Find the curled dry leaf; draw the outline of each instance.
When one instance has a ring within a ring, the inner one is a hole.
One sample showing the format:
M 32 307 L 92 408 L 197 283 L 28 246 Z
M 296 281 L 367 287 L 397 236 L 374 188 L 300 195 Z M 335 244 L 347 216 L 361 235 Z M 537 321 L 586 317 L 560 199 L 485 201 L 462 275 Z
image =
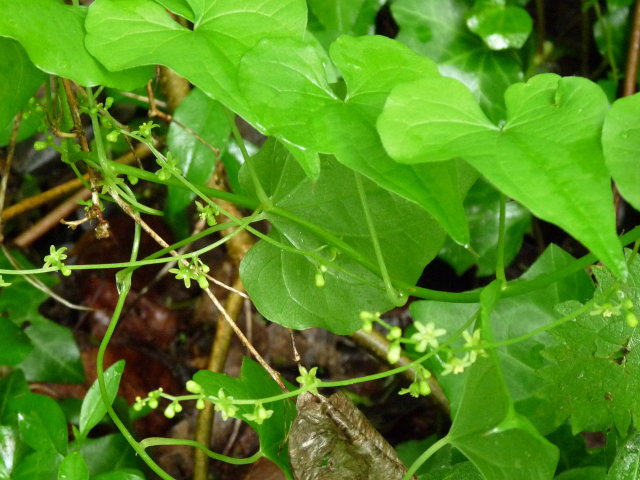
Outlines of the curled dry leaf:
M 393 449 L 354 404 L 343 394 L 339 393 L 327 398 L 307 392 L 299 396 L 297 403 L 298 414 L 289 432 L 289 453 L 295 480 L 340 480 L 348 478 L 354 480 L 401 480 L 407 470 Z

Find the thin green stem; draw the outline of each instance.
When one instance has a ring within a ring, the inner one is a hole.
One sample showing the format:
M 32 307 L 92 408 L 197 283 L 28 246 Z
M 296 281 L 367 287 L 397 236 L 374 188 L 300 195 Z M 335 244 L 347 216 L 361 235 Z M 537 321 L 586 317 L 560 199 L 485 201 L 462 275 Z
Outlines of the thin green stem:
M 504 284 L 506 283 L 505 268 L 505 243 L 506 221 L 506 197 L 502 192 L 500 195 L 499 222 L 497 251 L 496 268 L 496 278 Z
M 105 171 L 110 171 L 111 169 L 105 152 L 97 111 L 97 106 L 94 95 L 90 86 L 87 90 L 87 97 L 89 105 L 89 111 L 88 113 L 91 120 L 98 159 L 101 168 Z
M 180 445 L 193 447 L 199 449 L 212 459 L 235 465 L 245 465 L 253 463 L 264 456 L 263 452 L 260 450 L 251 456 L 243 459 L 231 457 L 213 452 L 200 443 L 192 440 L 182 439 L 176 439 L 156 437 L 150 437 L 140 441 L 140 446 L 144 449 L 154 446 L 175 446 Z
M 239 131 L 235 120 L 235 116 L 229 109 L 225 109 L 229 125 L 230 125 L 232 133 L 236 142 L 239 147 L 245 163 L 248 169 L 258 198 L 264 210 L 269 210 L 273 205 L 273 203 L 266 193 L 261 183 L 252 159 L 247 150 L 242 136 Z
M 110 161 L 111 166 L 116 173 L 138 178 L 143 180 L 162 185 L 185 188 L 183 184 L 176 179 L 172 178 L 168 180 L 160 180 L 158 176 L 151 172 L 129 165 L 122 164 L 114 161 Z M 194 185 L 196 189 L 206 196 L 226 200 L 239 206 L 248 208 L 254 210 L 259 207 L 259 203 L 253 199 L 245 196 L 216 189 L 202 185 Z
M 388 272 L 375 227 L 368 204 L 360 174 L 354 171 L 354 175 L 356 186 L 362 207 L 377 261 L 379 270 L 386 289 L 387 295 L 392 303 L 397 306 L 401 306 L 405 303 L 393 286 Z
M 606 52 L 607 59 L 611 67 L 612 75 L 617 85 L 620 75 L 613 50 L 613 44 L 609 20 L 605 18 L 598 2 L 592 2 L 597 18 L 601 25 L 605 36 Z
M 620 284 L 616 282 L 601 294 L 593 298 L 587 302 L 581 307 L 567 314 L 553 322 L 533 330 L 521 336 L 498 342 L 486 344 L 481 346 L 483 348 L 494 348 L 511 345 L 517 343 L 527 340 L 541 333 L 554 329 L 562 324 L 588 312 L 592 310 L 596 303 L 601 300 L 610 296 L 620 285 Z
M 418 457 L 413 463 L 404 476 L 402 480 L 410 480 L 417 471 L 432 455 L 445 446 L 450 443 L 448 436 L 445 436 L 437 441 L 433 444 Z
M 100 344 L 96 360 L 97 376 L 101 397 L 104 404 L 111 419 L 127 441 L 136 452 L 155 473 L 165 480 L 176 480 L 168 474 L 159 466 L 154 461 L 146 452 L 135 439 L 117 415 L 110 402 L 106 387 L 104 376 L 104 354 L 115 330 L 131 286 L 131 269 L 118 278 L 118 283 L 119 297 L 110 322 L 104 337 Z M 140 236 L 140 228 L 137 224 L 134 233 L 134 239 L 132 251 L 131 260 L 134 261 L 137 254 Z

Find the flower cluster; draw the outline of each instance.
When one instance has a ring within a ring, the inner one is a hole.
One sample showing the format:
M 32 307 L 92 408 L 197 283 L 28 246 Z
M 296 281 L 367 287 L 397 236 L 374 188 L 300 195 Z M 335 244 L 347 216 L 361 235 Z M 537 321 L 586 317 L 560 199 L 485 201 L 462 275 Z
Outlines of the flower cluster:
M 210 268 L 196 257 L 193 257 L 190 263 L 178 262 L 177 268 L 169 269 L 169 272 L 175 274 L 176 280 L 182 280 L 187 288 L 190 288 L 191 284 L 191 280 L 196 280 L 201 289 L 206 289 L 209 285 L 206 275 L 210 270 Z
M 174 175 L 180 175 L 181 173 L 178 167 L 178 159 L 172 156 L 170 152 L 166 156 L 166 160 L 162 160 L 156 157 L 156 161 L 160 167 L 155 173 L 161 181 L 167 181 Z
M 147 397 L 144 399 L 138 396 L 136 398 L 136 402 L 134 403 L 133 408 L 136 411 L 141 411 L 144 407 L 148 407 L 152 409 L 156 409 L 158 407 L 160 398 L 163 393 L 163 389 L 159 387 L 159 389 L 149 392 Z
M 450 351 L 447 360 L 444 364 L 442 375 L 455 374 L 459 374 L 461 373 L 475 362 L 479 356 L 487 356 L 486 352 L 481 348 L 479 348 L 481 344 L 481 330 L 477 329 L 471 334 L 467 331 L 462 332 L 465 340 L 464 348 L 469 349 L 462 357 L 456 357 Z
M 204 409 L 207 400 L 203 387 L 194 381 L 190 379 L 186 384 L 186 389 L 192 394 L 178 397 L 164 393 L 162 388 L 150 392 L 146 398 L 136 397 L 136 401 L 132 408 L 136 411 L 140 411 L 146 407 L 153 409 L 158 408 L 161 397 L 169 401 L 163 412 L 166 418 L 174 418 L 176 414 L 182 412 L 183 408 L 180 402 L 186 400 L 196 400 L 196 408 L 200 410 Z M 225 393 L 224 389 L 220 388 L 216 396 L 209 396 L 209 401 L 214 404 L 214 410 L 220 412 L 223 419 L 238 418 L 239 408 L 234 398 Z M 245 420 L 259 424 L 261 424 L 273 415 L 273 410 L 266 409 L 261 401 L 241 401 L 242 404 L 253 403 L 253 411 L 241 415 Z
M 305 391 L 310 391 L 317 394 L 318 393 L 317 386 L 321 381 L 316 377 L 317 373 L 318 367 L 314 367 L 308 370 L 303 366 L 299 366 L 299 371 L 300 375 L 295 379 L 301 386 Z
M 425 368 L 421 365 L 417 365 L 419 366 L 415 367 L 416 377 L 414 381 L 410 384 L 408 388 L 402 389 L 398 392 L 401 395 L 407 394 L 407 393 L 416 398 L 429 395 L 431 392 L 431 388 L 428 380 L 431 376 L 431 372 L 430 372 Z
M 195 201 L 198 213 L 200 219 L 205 221 L 209 227 L 215 226 L 217 223 L 216 217 L 219 213 L 219 208 L 215 205 L 209 205 L 211 204 L 204 205 L 197 201 Z
M 618 291 L 617 294 L 619 301 L 615 303 L 613 302 L 606 302 L 602 304 L 596 304 L 590 314 L 593 316 L 599 315 L 605 318 L 610 318 L 624 314 L 626 324 L 631 328 L 636 328 L 638 325 L 638 318 L 633 310 L 634 304 L 630 298 L 626 297 L 624 291 Z
M 50 245 L 50 254 L 44 257 L 44 268 L 53 267 L 59 271 L 65 276 L 71 275 L 71 269 L 63 263 L 67 256 L 64 252 L 68 249 L 66 247 L 62 247 L 57 250 L 54 245 Z

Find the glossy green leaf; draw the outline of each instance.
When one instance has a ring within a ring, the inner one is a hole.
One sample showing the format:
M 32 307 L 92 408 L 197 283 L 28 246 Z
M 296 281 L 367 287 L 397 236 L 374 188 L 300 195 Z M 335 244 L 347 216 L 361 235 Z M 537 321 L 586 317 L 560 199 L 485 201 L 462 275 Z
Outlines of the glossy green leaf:
M 503 193 L 525 205 L 538 217 L 558 225 L 579 240 L 618 275 L 625 275 L 626 269 L 616 232 L 611 190 L 600 143 L 600 133 L 608 105 L 606 97 L 598 86 L 586 79 L 576 77 L 562 78 L 553 74 L 543 74 L 509 88 L 505 95 L 509 115 L 506 123 L 495 127 L 483 114 L 470 93 L 456 80 L 445 78 L 426 79 L 394 88 L 378 121 L 378 126 L 384 146 L 394 160 L 409 164 L 463 157 Z
M 19 461 L 21 439 L 17 427 L 0 424 L 0 479 L 5 480 L 10 479 L 11 477 L 14 466 Z
M 607 471 L 605 467 L 593 466 L 589 466 L 587 467 L 581 467 L 565 471 L 555 477 L 555 480 L 606 480 Z
M 85 48 L 85 20 L 87 12 L 86 7 L 75 7 L 58 0 L 31 0 L 27 2 L 4 2 L 0 9 L 0 35 L 13 38 L 22 44 L 32 62 L 42 71 L 68 78 L 84 86 L 105 85 L 127 90 L 143 85 L 154 74 L 151 68 L 109 71 L 94 59 Z
M 523 78 L 519 58 L 511 51 L 492 51 L 478 37 L 467 29 L 465 16 L 472 3 L 467 0 L 395 0 L 391 8 L 394 17 L 401 29 L 396 39 L 435 61 L 438 65 L 442 74 L 462 81 L 472 92 L 491 120 L 495 122 L 505 118 L 503 95 L 507 87 Z
M 479 0 L 474 7 L 466 15 L 466 23 L 469 30 L 478 35 L 491 50 L 503 50 L 511 48 L 519 49 L 524 45 L 531 32 L 533 22 L 527 11 L 519 7 L 506 5 L 501 1 L 491 1 Z
M 195 14 L 187 0 L 153 0 L 162 5 L 170 11 L 178 15 L 191 22 L 195 22 Z
M 461 462 L 450 467 L 432 472 L 423 476 L 419 476 L 419 480 L 485 480 L 485 479 L 472 462 Z
M 84 437 L 88 434 L 91 429 L 100 422 L 106 413 L 107 409 L 101 396 L 97 378 L 87 392 L 82 404 L 80 415 L 79 424 L 80 434 Z M 109 404 L 112 404 L 116 396 L 125 364 L 124 360 L 120 360 L 109 367 L 104 373 L 105 384 L 109 400 Z
M 365 34 L 367 31 L 354 31 L 359 18 L 364 9 L 373 10 L 370 4 L 379 6 L 382 2 L 379 0 L 355 0 L 351 1 L 339 0 L 308 0 L 307 3 L 310 11 L 325 29 L 336 32 L 338 34 Z
M 166 65 L 192 82 L 208 95 L 218 100 L 249 121 L 251 117 L 236 83 L 236 70 L 241 57 L 263 38 L 287 36 L 301 38 L 304 32 L 307 15 L 305 2 L 301 0 L 268 0 L 257 3 L 251 0 L 226 0 L 208 4 L 206 9 L 203 2 L 189 2 L 195 16 L 194 30 L 190 30 L 174 21 L 162 6 L 151 0 L 97 0 L 90 6 L 86 24 L 88 34 L 86 43 L 88 50 L 110 69 L 118 69 L 157 64 Z
M 15 417 L 13 413 L 10 409 L 10 400 L 20 395 L 29 393 L 29 387 L 22 372 L 18 370 L 16 370 L 0 380 L 0 423 L 5 425 L 14 423 Z
M 477 265 L 477 276 L 486 276 L 494 274 L 496 266 L 499 225 L 500 199 L 500 192 L 484 181 L 477 181 L 469 192 L 464 202 L 470 230 L 470 246 L 477 255 L 473 254 L 465 248 L 448 238 L 439 256 L 453 267 L 459 276 L 473 265 Z M 524 235 L 529 230 L 531 223 L 531 216 L 528 210 L 513 200 L 506 203 L 504 261 L 507 266 L 512 262 L 521 248 Z
M 376 14 L 383 4 L 384 0 L 307 0 L 310 20 L 308 27 L 326 48 L 337 38 L 342 34 L 357 35 L 364 35 L 374 33 Z
M 312 46 L 293 40 L 265 40 L 243 58 L 239 74 L 240 84 L 258 121 L 266 131 L 290 143 L 309 149 L 334 154 L 341 163 L 365 175 L 385 188 L 419 204 L 437 218 L 446 230 L 460 243 L 468 243 L 468 234 L 461 199 L 474 178 L 470 170 L 460 163 L 449 162 L 438 165 L 404 166 L 395 163 L 384 153 L 374 126 L 388 93 L 395 84 L 438 74 L 433 63 L 391 40 L 381 37 L 354 38 L 343 36 L 331 46 L 331 57 L 344 76 L 348 91 L 344 100 L 337 97 L 327 82 L 325 68 L 320 57 Z
M 19 366 L 29 381 L 42 381 L 76 383 L 82 383 L 84 379 L 84 372 L 80 358 L 80 354 L 71 332 L 68 328 L 59 325 L 43 317 L 38 310 L 40 304 L 47 299 L 48 295 L 30 284 L 26 279 L 18 276 L 12 276 L 10 280 L 11 285 L 0 290 L 0 311 L 8 319 L 21 329 L 28 338 L 33 347 L 32 351 Z M 24 269 L 32 266 L 19 252 L 13 252 L 14 257 Z M 40 275 L 39 280 L 51 287 L 55 282 L 55 277 L 48 275 Z M 0 253 L 0 268 L 13 269 L 11 265 L 4 255 Z
M 308 126 L 311 118 L 318 115 L 320 110 L 338 99 L 328 84 L 326 66 L 320 53 L 314 44 L 293 38 L 265 39 L 243 57 L 238 75 L 238 82 L 253 113 L 258 129 L 269 135 L 273 135 L 300 150 L 317 150 L 321 143 L 314 130 Z M 297 156 L 304 170 L 311 178 L 317 178 L 319 171 L 315 157 Z
M 504 372 L 504 379 L 517 410 L 528 418 L 542 434 L 547 434 L 556 429 L 558 425 L 552 406 L 543 392 L 547 385 L 539 371 L 546 363 L 541 353 L 557 344 L 555 338 L 547 333 L 541 333 L 535 336 L 501 348 L 498 351 L 501 366 Z M 594 285 L 588 274 L 581 270 L 547 287 L 517 297 L 500 299 L 491 315 L 495 341 L 503 341 L 526 335 L 538 328 L 542 328 L 556 320 L 561 316 L 554 308 L 560 303 L 572 300 L 590 299 L 594 291 Z M 523 280 L 533 280 L 539 276 L 552 273 L 574 261 L 572 256 L 552 244 L 543 253 L 521 278 Z
M 320 145 L 320 140 L 307 125 L 309 119 L 318 114 L 325 107 L 338 99 L 329 85 L 327 78 L 327 70 L 319 53 L 313 44 L 292 38 L 265 39 L 243 56 L 238 76 L 239 83 L 259 124 L 268 134 L 287 139 L 291 143 L 305 147 L 314 147 Z
M 204 390 L 205 395 L 217 397 L 219 390 L 223 389 L 226 396 L 236 399 L 257 399 L 280 394 L 282 390 L 262 367 L 254 361 L 245 357 L 243 360 L 240 378 L 235 378 L 222 374 L 204 370 L 197 372 L 193 378 Z M 295 404 L 290 400 L 286 400 L 273 403 L 265 404 L 264 407 L 274 412 L 271 417 L 260 424 L 244 419 L 257 433 L 260 439 L 261 449 L 266 457 L 278 465 L 285 473 L 288 479 L 292 479 L 286 444 L 287 434 L 296 414 Z M 254 405 L 238 405 L 238 415 L 251 414 L 254 409 Z
M 542 289 L 512 298 L 504 298 L 499 301 L 492 312 L 492 329 L 495 341 L 504 341 L 525 335 L 534 330 L 546 326 L 561 316 L 554 309 L 558 303 L 574 300 L 586 301 L 593 296 L 594 286 L 588 274 L 580 271 Z M 500 362 L 504 372 L 504 381 L 519 412 L 525 413 L 534 425 L 545 434 L 555 429 L 558 425 L 553 409 L 541 393 L 546 384 L 538 371 L 545 365 L 541 352 L 557 344 L 550 334 L 542 333 L 535 336 L 501 348 L 497 350 Z M 459 304 L 431 301 L 419 301 L 411 303 L 410 312 L 415 321 L 423 323 L 435 322 L 437 328 L 447 329 L 447 334 L 441 338 L 442 342 L 451 341 L 451 348 L 461 348 L 464 342 L 460 337 L 454 339 L 453 335 L 472 319 L 478 310 L 478 304 Z M 527 282 L 553 272 L 571 263 L 575 259 L 558 247 L 551 245 L 520 279 Z M 438 376 L 438 380 L 450 400 L 452 412 L 457 412 L 461 400 L 463 387 L 470 371 L 457 375 Z M 443 368 L 442 362 L 434 358 L 426 365 L 437 375 Z
M 29 338 L 34 348 L 32 352 L 18 367 L 24 372 L 28 380 L 73 383 L 82 383 L 84 379 L 84 374 L 78 348 L 70 330 L 44 318 L 28 326 L 24 331 Z
M 54 451 L 65 456 L 67 452 L 67 423 L 63 412 L 54 400 L 45 396 L 30 393 L 26 393 L 10 400 L 9 410 L 17 416 L 19 429 L 25 442 L 33 449 L 39 451 Z
M 32 64 L 22 46 L 16 41 L 9 38 L 0 37 L 0 49 L 3 55 L 3 60 L 0 64 L 0 83 L 4 85 L 13 85 L 13 87 L 0 89 L 0 132 L 6 128 L 13 129 L 13 117 L 23 108 L 29 99 L 43 82 L 45 78 L 44 74 Z
M 355 174 L 330 158 L 324 158 L 320 178 L 315 183 L 307 178 L 294 160 L 274 142 L 269 142 L 254 160 L 265 191 L 272 199 L 276 208 L 267 212 L 266 216 L 278 231 L 271 234 L 271 239 L 301 249 L 301 254 L 282 249 L 263 240 L 251 249 L 241 265 L 241 274 L 244 284 L 260 312 L 270 320 L 292 328 L 322 327 L 339 334 L 350 333 L 360 328 L 359 311 L 385 311 L 392 307 L 379 275 L 374 250 L 355 183 Z M 363 179 L 365 194 L 386 264 L 392 278 L 413 284 L 419 277 L 423 268 L 434 256 L 442 244 L 443 234 L 434 220 L 418 207 Z M 316 276 L 322 265 L 328 270 L 323 273 L 324 286 L 316 286 Z M 342 244 L 332 246 L 323 236 L 323 231 L 338 238 Z M 299 222 L 291 220 L 290 215 L 310 223 L 309 228 L 302 228 Z M 246 172 L 243 178 L 246 191 L 252 191 Z M 394 215 L 378 215 L 374 212 L 393 210 Z
M 18 130 L 17 141 L 20 142 L 32 136 L 37 132 L 43 130 L 44 120 L 44 111 L 38 111 L 34 110 L 27 110 L 23 116 Z M 0 146 L 4 146 L 9 145 L 13 129 L 15 117 L 7 123 L 4 129 L 0 129 Z M 29 106 L 29 102 L 25 105 Z
M 616 456 L 610 468 L 606 478 L 608 480 L 636 480 L 640 474 L 640 434 L 636 431 L 631 433 L 617 450 Z
M 640 336 L 637 329 L 629 326 L 625 318 L 627 310 L 640 318 L 640 263 L 637 258 L 630 266 L 630 274 L 627 283 L 619 285 L 611 296 L 601 299 L 593 310 L 555 328 L 551 332 L 560 342 L 557 346 L 545 349 L 543 353 L 552 363 L 540 371 L 547 384 L 544 393 L 553 407 L 558 423 L 570 418 L 573 433 L 605 430 L 614 426 L 621 435 L 625 435 L 631 425 L 638 425 L 640 417 L 640 400 L 635 393 L 640 387 L 640 352 L 635 346 Z M 603 267 L 592 267 L 598 282 L 595 297 L 614 284 L 615 279 L 611 273 Z M 578 302 L 568 302 L 557 307 L 562 314 L 568 314 L 583 305 Z M 624 299 L 631 301 L 631 308 L 627 309 L 621 305 Z
M 29 339 L 19 327 L 6 318 L 0 318 L 0 365 L 5 365 L 12 366 L 17 364 L 26 358 L 33 349 L 33 347 Z
M 141 471 L 130 469 L 124 470 L 117 470 L 111 471 L 91 478 L 94 480 L 145 480 L 144 476 Z
M 213 173 L 216 167 L 217 156 L 224 153 L 230 132 L 230 128 L 224 108 L 219 102 L 213 100 L 198 89 L 194 89 L 185 99 L 177 109 L 173 117 L 175 121 L 171 123 L 167 138 L 167 144 L 171 153 L 178 161 L 178 166 L 187 180 L 193 183 L 202 183 L 207 181 Z M 188 236 L 189 219 L 185 215 L 187 208 L 194 198 L 194 194 L 183 188 L 169 186 L 165 208 L 165 217 L 180 239 Z M 218 149 L 217 154 L 211 147 Z
M 112 480 L 131 480 L 136 477 L 128 477 L 124 475 L 130 475 L 139 474 L 138 470 L 142 462 L 121 434 L 111 434 L 96 438 L 87 438 L 82 441 L 80 445 L 80 451 L 88 466 L 92 479 L 103 475 L 107 476 L 112 473 L 114 474 Z M 122 477 L 115 475 L 117 471 L 121 472 Z
M 499 365 L 494 358 L 479 358 L 471 368 L 465 387 L 460 407 L 448 435 L 450 442 L 470 459 L 486 478 L 494 480 L 547 480 L 553 476 L 558 458 L 558 449 L 546 440 L 527 422 L 526 418 L 516 413 L 502 378 Z
M 319 272 L 317 263 L 303 255 L 294 253 L 262 240 L 249 251 L 242 263 L 240 272 L 245 287 L 257 309 L 265 318 L 289 328 L 300 329 L 320 327 L 338 334 L 349 334 L 361 328 L 360 311 L 388 311 L 394 306 L 385 293 L 383 284 L 380 279 L 353 261 L 343 260 L 336 262 L 342 271 L 332 270 L 324 274 L 325 286 L 315 287 L 315 276 Z M 290 249 L 296 247 L 275 231 L 269 237 Z M 317 240 L 312 244 L 322 248 L 322 242 Z
M 640 109 L 640 93 L 632 96 L 618 99 L 611 108 L 605 119 L 602 131 L 602 143 L 606 164 L 622 196 L 637 209 L 640 209 L 640 172 L 637 167 L 638 159 L 638 152 L 640 148 L 640 119 L 638 113 Z
M 39 451 L 30 454 L 23 458 L 16 466 L 11 480 L 58 480 L 57 474 L 58 466 L 62 459 L 62 455 L 54 451 Z
M 66 456 L 59 465 L 58 476 L 58 480 L 89 480 L 89 471 L 85 461 L 79 452 L 73 452 Z
M 420 467 L 415 473 L 420 477 L 426 474 L 430 479 L 434 472 L 439 472 L 444 470 L 451 471 L 451 467 L 457 462 L 464 458 L 450 445 L 445 445 L 436 452 L 425 462 Z M 400 443 L 395 446 L 396 453 L 404 465 L 409 466 L 413 464 L 424 452 L 438 440 L 438 435 L 432 435 L 421 440 L 412 440 Z

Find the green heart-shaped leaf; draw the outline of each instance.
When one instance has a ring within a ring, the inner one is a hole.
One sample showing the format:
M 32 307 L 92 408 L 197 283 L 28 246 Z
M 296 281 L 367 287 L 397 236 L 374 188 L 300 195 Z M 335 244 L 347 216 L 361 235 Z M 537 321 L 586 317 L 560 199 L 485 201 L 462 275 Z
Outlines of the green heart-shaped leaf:
M 338 334 L 349 334 L 361 327 L 359 311 L 386 311 L 393 307 L 378 271 L 375 252 L 355 183 L 355 173 L 330 158 L 324 158 L 320 176 L 315 182 L 308 178 L 282 146 L 271 139 L 253 160 L 263 186 L 276 208 L 264 213 L 274 227 L 269 239 L 281 245 L 275 245 L 264 239 L 251 249 L 241 264 L 241 277 L 246 288 L 259 311 L 268 319 L 285 326 L 298 329 L 321 327 Z M 419 207 L 364 179 L 363 188 L 390 278 L 414 285 L 424 267 L 438 252 L 444 240 L 444 234 L 435 221 Z M 251 192 L 252 187 L 247 172 L 243 169 L 241 177 L 245 191 Z M 335 245 L 322 237 L 322 231 L 340 240 L 341 244 Z M 322 275 L 323 285 L 319 286 L 316 281 L 316 274 Z M 375 214 L 391 209 L 394 215 Z M 303 219 L 307 228 L 299 222 L 294 218 Z
M 0 131 L 7 127 L 12 130 L 13 125 L 9 125 L 16 114 L 21 110 L 45 79 L 45 75 L 32 64 L 22 46 L 15 40 L 0 37 L 0 49 L 3 53 L 4 60 L 0 65 L 0 84 L 7 85 L 13 84 L 13 87 L 0 89 Z
M 263 38 L 288 36 L 302 38 L 305 28 L 307 15 L 305 2 L 301 0 L 269 0 L 258 2 L 250 0 L 219 0 L 215 2 L 192 0 L 188 2 L 193 14 L 193 31 L 172 20 L 163 5 L 168 4 L 178 13 L 187 14 L 185 2 L 174 0 L 160 4 L 150 0 L 97 0 L 90 7 L 86 25 L 88 34 L 86 43 L 88 50 L 109 68 L 114 70 L 143 65 L 163 64 L 169 67 L 188 79 L 210 96 L 218 100 L 250 121 L 251 117 L 236 83 L 236 70 L 241 57 Z
M 34 64 L 45 72 L 65 77 L 85 86 L 102 85 L 128 90 L 144 85 L 153 74 L 152 68 L 137 68 L 124 71 L 110 71 L 103 67 L 85 48 L 85 19 L 87 15 L 87 8 L 70 6 L 56 0 L 30 0 L 26 2 L 4 2 L 0 7 L 0 35 L 13 38 L 22 44 Z M 126 66 L 115 70 L 122 70 L 131 66 Z
M 428 57 L 437 63 L 442 74 L 460 80 L 471 90 L 492 121 L 497 121 L 505 117 L 503 97 L 506 88 L 513 83 L 522 80 L 522 68 L 518 56 L 512 51 L 495 51 L 486 46 L 484 42 L 467 28 L 466 19 L 471 2 L 467 0 L 442 0 L 434 1 L 412 0 L 397 0 L 392 3 L 391 11 L 400 28 L 397 39 L 414 50 Z
M 607 166 L 622 196 L 637 209 L 640 209 L 640 171 L 638 167 L 638 153 L 640 149 L 640 119 L 638 115 L 640 108 L 640 93 L 632 96 L 619 99 L 614 103 L 605 119 L 602 134 L 602 144 Z
M 437 165 L 404 166 L 392 161 L 382 147 L 375 126 L 375 121 L 391 88 L 400 83 L 438 74 L 434 64 L 393 40 L 374 36 L 355 38 L 343 36 L 331 46 L 331 57 L 342 72 L 347 86 L 347 94 L 343 100 L 331 90 L 321 58 L 312 46 L 292 39 L 269 39 L 262 42 L 242 59 L 239 74 L 239 82 L 258 123 L 267 131 L 288 142 L 308 149 L 333 154 L 344 165 L 363 174 L 383 187 L 418 204 L 434 216 L 457 242 L 467 244 L 469 239 L 462 202 L 462 198 L 476 177 L 470 169 L 462 163 L 448 162 Z
M 558 225 L 579 240 L 618 275 L 625 275 L 626 267 L 616 233 L 611 190 L 600 143 L 600 134 L 608 103 L 605 95 L 597 85 L 583 78 L 561 78 L 554 74 L 544 74 L 532 78 L 529 82 L 513 85 L 505 94 L 508 116 L 507 122 L 499 126 L 492 124 L 481 111 L 470 92 L 456 80 L 447 78 L 430 78 L 396 87 L 392 92 L 378 121 L 378 128 L 384 145 L 391 157 L 400 162 L 413 164 L 462 157 L 504 193 L 525 205 L 538 217 Z
M 469 29 L 480 37 L 491 50 L 502 50 L 510 48 L 520 48 L 524 45 L 532 30 L 532 20 L 527 11 L 522 8 L 514 6 L 509 6 L 496 2 L 479 2 L 479 5 L 468 12 L 466 22 Z

